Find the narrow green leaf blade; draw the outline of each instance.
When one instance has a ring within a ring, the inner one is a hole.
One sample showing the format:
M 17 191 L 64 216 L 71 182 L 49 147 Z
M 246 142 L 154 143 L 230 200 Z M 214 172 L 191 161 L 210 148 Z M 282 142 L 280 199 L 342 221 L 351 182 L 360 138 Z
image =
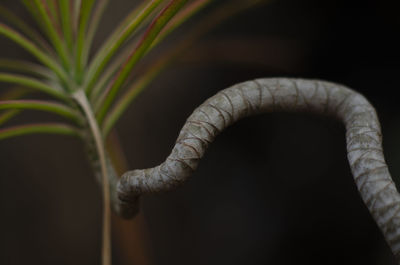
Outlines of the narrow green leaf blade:
M 53 73 L 46 68 L 40 65 L 26 61 L 9 59 L 4 59 L 0 58 L 0 69 L 8 70 L 31 75 L 41 78 L 51 79 L 55 77 Z
M 71 18 L 72 9 L 71 2 L 70 0 L 58 0 L 59 9 L 60 13 L 61 23 L 63 33 L 68 49 L 70 52 L 71 55 L 73 51 L 73 26 Z
M 22 2 L 24 5 L 26 9 L 31 15 L 34 19 L 40 28 L 41 30 L 46 31 L 46 27 L 43 20 L 42 19 L 38 10 L 37 6 L 36 6 L 34 1 L 30 0 L 22 0 Z
M 22 111 L 20 110 L 9 110 L 7 111 L 6 111 L 0 114 L 0 126 L 4 124 L 11 119 L 17 115 Z
M 268 0 L 254 0 L 250 1 L 236 1 L 223 4 L 207 16 L 196 26 L 192 28 L 191 32 L 179 41 L 167 52 L 154 63 L 150 65 L 147 71 L 126 90 L 119 98 L 107 115 L 102 126 L 102 130 L 104 137 L 106 137 L 130 104 L 159 73 L 187 48 L 193 44 L 204 34 L 217 25 L 245 10 L 256 7 L 257 5 L 270 2 Z M 192 3 L 192 5 L 188 7 L 171 20 L 171 27 L 176 28 L 174 23 L 182 24 L 178 21 L 184 20 L 181 22 L 187 20 L 188 11 L 194 14 L 193 12 L 198 12 L 206 6 L 197 6 L 196 2 L 200 5 L 208 4 L 210 0 L 201 0 Z M 102 100 L 100 99 L 93 104 L 97 107 Z
M 46 4 L 53 21 L 60 21 L 60 16 L 58 10 L 59 9 L 58 6 L 59 0 L 46 0 Z
M 107 91 L 107 95 L 97 115 L 97 118 L 100 124 L 103 120 L 105 115 L 116 95 L 118 91 L 124 83 L 128 77 L 131 71 L 136 64 L 142 57 L 150 46 L 159 33 L 170 20 L 183 6 L 188 0 L 172 0 L 159 14 L 148 28 L 142 39 L 136 48 L 127 60 L 123 67 L 119 72 L 116 77 L 114 82 L 112 83 Z
M 46 3 L 41 0 L 31 0 L 35 4 L 42 21 L 44 25 L 46 34 L 47 34 L 49 39 L 53 45 L 62 62 L 65 69 L 70 69 L 70 63 L 69 59 L 70 57 L 67 51 L 66 44 L 62 41 L 61 34 L 61 29 L 59 29 L 57 23 L 52 18 L 47 8 Z
M 62 104 L 54 102 L 39 100 L 7 100 L 5 101 L 0 101 L 0 110 L 19 109 L 24 109 L 37 110 L 49 112 L 63 117 L 73 121 L 78 124 L 82 124 L 82 119 L 79 113 L 75 110 Z
M 175 16 L 173 17 L 166 27 L 162 30 L 153 43 L 151 47 L 152 48 L 156 46 L 170 34 L 183 24 L 189 19 L 201 11 L 214 1 L 212 0 L 197 0 L 192 2 L 180 12 Z
M 27 87 L 32 88 L 45 93 L 58 99 L 60 99 L 68 103 L 72 102 L 68 95 L 63 92 L 56 89 L 44 83 L 33 78 L 30 78 L 22 75 L 3 73 L 0 72 L 0 82 L 4 82 L 23 86 Z
M 82 65 L 87 65 L 89 57 L 91 50 L 93 40 L 98 28 L 100 21 L 105 10 L 109 2 L 109 0 L 99 0 L 97 3 L 90 22 L 88 26 L 88 28 L 85 41 L 84 40 L 84 45 L 82 55 Z
M 47 42 L 35 29 L 31 27 L 27 24 L 19 17 L 6 8 L 4 6 L 0 5 L 0 16 L 4 18 L 10 23 L 13 25 L 24 34 L 32 40 L 36 44 L 41 48 L 47 52 L 53 54 L 54 54 L 54 52 Z
M 78 29 L 79 20 L 81 7 L 82 0 L 74 0 L 73 3 L 74 7 L 73 20 L 73 32 L 76 36 L 77 35 Z
M 172 18 L 171 20 L 156 38 L 147 52 L 153 49 L 167 37 L 171 33 L 181 26 L 185 22 L 190 18 L 204 9 L 208 5 L 214 1 L 212 0 L 197 0 L 192 2 L 183 8 L 182 11 Z M 96 83 L 90 96 L 90 100 L 94 103 L 96 111 L 98 110 L 100 101 L 101 103 L 103 98 L 104 100 L 105 95 L 100 95 L 105 87 L 106 83 L 110 81 L 112 76 L 116 73 L 118 69 L 124 62 L 136 45 L 134 42 L 123 49 L 123 50 L 113 62 L 109 65 L 107 67 L 104 72 L 101 76 Z M 189 34 L 189 38 L 193 39 L 192 32 Z M 183 49 L 181 43 L 175 46 L 179 46 Z
M 0 102 L 3 100 L 11 100 L 18 99 L 24 96 L 30 92 L 30 90 L 28 89 L 17 87 L 13 87 L 8 91 L 0 96 Z M 0 114 L 0 126 L 2 125 L 20 113 L 21 113 L 21 110 L 7 110 Z
M 65 83 L 67 82 L 66 74 L 59 64 L 29 40 L 24 37 L 19 33 L 7 26 L 0 22 L 0 34 L 8 38 L 16 43 L 29 52 L 45 65 L 54 71 L 60 79 L 62 81 Z
M 80 18 L 79 22 L 76 45 L 76 59 L 75 63 L 76 73 L 76 78 L 79 84 L 82 82 L 84 67 L 85 69 L 85 63 L 83 60 L 83 55 L 85 43 L 85 37 L 87 32 L 88 22 L 90 18 L 92 8 L 95 1 L 93 0 L 85 0 L 81 2 L 80 14 Z
M 9 138 L 20 136 L 31 134 L 56 134 L 61 135 L 76 136 L 81 137 L 80 131 L 76 128 L 72 126 L 66 124 L 60 123 L 45 123 L 41 124 L 33 124 L 11 127 L 3 129 L 0 129 L 0 140 L 8 139 Z
M 147 52 L 153 49 L 164 39 L 171 33 L 178 28 L 191 17 L 202 10 L 214 0 L 197 0 L 192 2 L 183 8 L 181 12 L 174 16 L 164 29 L 160 33 L 150 47 Z M 96 83 L 96 84 L 90 97 L 92 103 L 94 101 L 95 109 L 98 110 L 100 101 L 101 103 L 105 96 L 106 95 L 100 95 L 105 87 L 106 84 L 117 71 L 135 47 L 136 43 L 133 43 L 124 48 L 122 52 L 107 68 Z M 184 37 L 188 39 L 193 39 L 193 34 L 192 32 L 187 36 Z M 184 49 L 182 44 L 180 43 L 174 46 L 181 47 L 177 49 Z M 184 42 L 188 43 L 192 43 L 190 40 Z M 170 55 L 162 55 L 162 57 L 167 57 Z
M 164 1 L 160 0 L 154 0 L 150 2 L 142 4 L 138 8 L 134 9 L 114 31 L 110 36 L 105 43 L 100 49 L 91 63 L 88 70 L 87 79 L 87 84 L 86 88 L 87 94 L 90 94 L 95 82 L 106 66 L 112 57 L 118 50 L 122 45 L 139 27 L 148 16 Z
M 135 48 L 136 48 L 137 44 L 136 42 L 132 42 L 127 45 L 123 50 L 107 67 L 96 82 L 90 94 L 90 98 L 91 102 L 95 103 L 98 105 L 100 101 L 99 100 L 101 94 L 106 88 L 106 86 L 124 63 L 131 53 Z
M 130 104 L 148 85 L 167 65 L 170 59 L 169 55 L 168 57 L 164 58 L 152 66 L 149 71 L 142 75 L 136 82 L 132 84 L 129 88 L 119 99 L 115 104 L 111 110 L 107 115 L 104 121 L 102 128 L 102 132 L 105 138 L 114 126 L 115 124 Z

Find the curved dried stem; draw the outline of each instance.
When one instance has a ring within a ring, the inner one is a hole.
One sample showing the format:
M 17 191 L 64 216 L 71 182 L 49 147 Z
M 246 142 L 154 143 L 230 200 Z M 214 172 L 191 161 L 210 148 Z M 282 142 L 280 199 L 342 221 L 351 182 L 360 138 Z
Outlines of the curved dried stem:
M 296 112 L 301 111 L 311 112 L 333 116 L 341 120 L 346 128 L 346 134 L 348 158 L 357 187 L 364 202 L 383 233 L 398 261 L 400 261 L 400 196 L 391 177 L 383 155 L 380 125 L 375 110 L 363 96 L 352 90 L 337 84 L 313 80 L 275 78 L 277 79 L 260 79 L 239 84 L 224 90 L 204 102 L 187 120 L 179 135 L 173 150 L 164 163 L 154 168 L 130 171 L 124 174 L 118 184 L 118 194 L 120 201 L 121 214 L 126 217 L 131 217 L 137 210 L 137 201 L 140 195 L 144 194 L 170 190 L 186 181 L 197 167 L 208 146 L 220 132 L 233 123 L 242 118 L 259 113 L 278 111 Z

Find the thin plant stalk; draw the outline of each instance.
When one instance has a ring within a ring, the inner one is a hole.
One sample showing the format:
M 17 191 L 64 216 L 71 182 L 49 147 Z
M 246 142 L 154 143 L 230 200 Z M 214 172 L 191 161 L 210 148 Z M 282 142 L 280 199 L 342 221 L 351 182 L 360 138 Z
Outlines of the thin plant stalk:
M 148 243 L 149 238 L 148 229 L 144 215 L 139 213 L 134 220 L 125 220 L 114 213 L 112 216 L 112 226 L 113 236 L 116 240 L 115 245 L 118 249 L 120 264 L 153 264 L 151 256 L 152 251 Z M 114 130 L 107 139 L 106 144 L 106 148 L 111 162 L 118 176 L 127 170 L 128 170 L 128 163 L 122 147 L 122 143 L 120 141 L 116 131 Z
M 77 102 L 81 107 L 86 116 L 91 131 L 94 139 L 97 151 L 100 161 L 102 179 L 103 195 L 103 228 L 102 251 L 102 265 L 111 265 L 111 217 L 109 179 L 106 160 L 104 141 L 89 102 L 84 91 L 83 90 L 79 90 L 74 93 L 74 97 Z

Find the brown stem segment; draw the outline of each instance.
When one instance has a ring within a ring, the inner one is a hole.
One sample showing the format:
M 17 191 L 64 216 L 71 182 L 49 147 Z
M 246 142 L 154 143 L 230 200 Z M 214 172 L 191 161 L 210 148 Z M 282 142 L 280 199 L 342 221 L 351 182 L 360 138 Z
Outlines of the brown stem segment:
M 299 112 L 313 112 L 319 114 L 325 114 L 336 117 L 344 123 L 346 130 L 346 134 L 348 158 L 355 181 L 362 198 L 384 235 L 399 263 L 400 260 L 400 196 L 391 177 L 383 155 L 380 125 L 374 108 L 362 95 L 344 86 L 324 81 L 280 78 L 260 79 L 239 84 L 221 91 L 198 107 L 187 120 L 180 133 L 172 152 L 162 164 L 153 168 L 129 171 L 122 176 L 117 187 L 121 215 L 128 218 L 133 216 L 137 209 L 137 199 L 143 194 L 169 190 L 184 182 L 197 167 L 200 159 L 204 154 L 208 146 L 221 131 L 241 118 L 255 114 L 276 111 Z

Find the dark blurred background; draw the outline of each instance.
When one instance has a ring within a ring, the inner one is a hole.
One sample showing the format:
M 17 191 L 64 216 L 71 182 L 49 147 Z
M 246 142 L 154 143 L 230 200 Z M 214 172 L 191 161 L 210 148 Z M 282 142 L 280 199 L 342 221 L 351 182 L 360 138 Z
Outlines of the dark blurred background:
M 170 193 L 144 197 L 142 201 L 142 231 L 145 236 L 146 264 L 219 264 L 281 264 L 364 264 L 395 264 L 391 252 L 358 195 L 346 159 L 344 127 L 336 121 L 310 115 L 277 113 L 257 116 L 241 121 L 224 132 L 209 149 L 194 176 L 182 187 Z M 395 0 L 358 1 L 277 0 L 233 17 L 216 27 L 189 49 L 183 52 L 176 62 L 155 80 L 130 108 L 117 127 L 130 169 L 150 167 L 162 162 L 168 154 L 184 121 L 194 108 L 216 92 L 238 82 L 261 77 L 286 76 L 324 79 L 344 84 L 362 93 L 376 106 L 383 128 L 385 155 L 391 172 L 398 184 L 400 173 L 400 109 L 396 93 L 399 88 L 400 56 L 399 39 L 400 18 Z M 56 136 L 35 135 L 0 141 L 0 264 L 100 264 L 101 195 L 88 164 L 81 144 L 78 140 Z M 117 23 L 138 1 L 112 0 L 96 40 L 101 41 Z M 1 57 L 24 58 L 27 54 L 4 38 L 0 38 Z M 167 46 L 191 31 L 191 27 L 203 19 L 205 11 L 167 41 Z M 2 0 L 2 4 L 25 16 L 25 12 L 18 1 Z M 21 120 L 50 119 L 42 113 L 25 114 Z M 122 258 L 116 243 L 114 264 L 133 264 Z

